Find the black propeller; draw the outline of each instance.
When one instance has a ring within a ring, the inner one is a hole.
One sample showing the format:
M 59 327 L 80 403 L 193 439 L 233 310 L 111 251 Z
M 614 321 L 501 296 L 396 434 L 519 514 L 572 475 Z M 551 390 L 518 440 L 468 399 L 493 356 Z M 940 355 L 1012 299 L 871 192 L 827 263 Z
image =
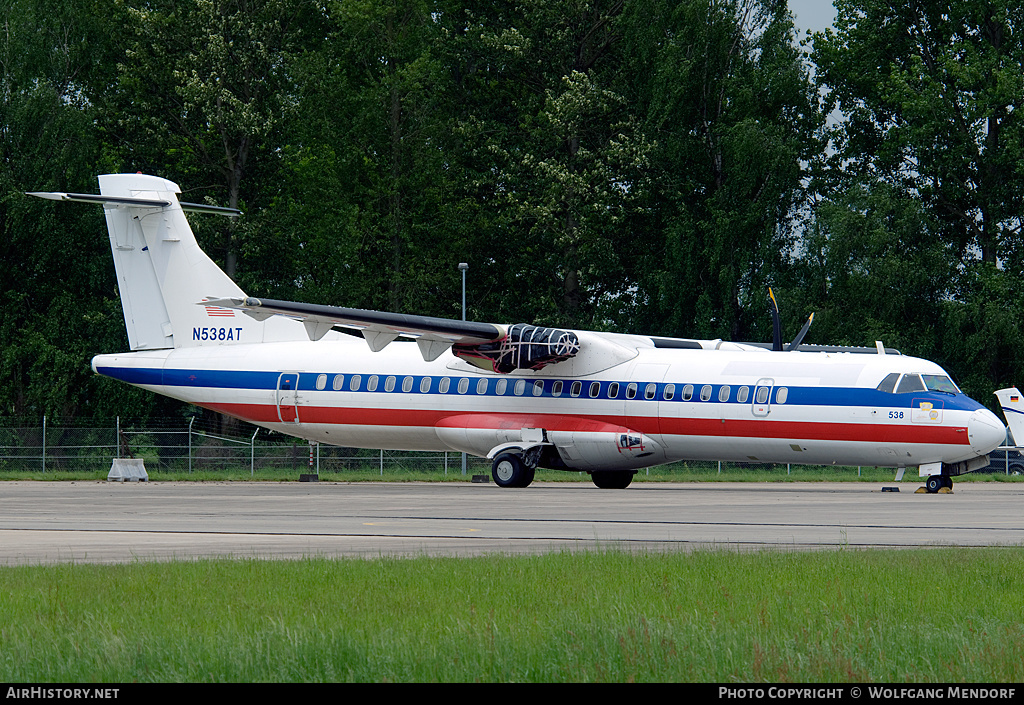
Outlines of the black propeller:
M 773 351 L 791 351 L 798 350 L 813 321 L 814 313 L 811 314 L 793 341 L 783 348 L 781 340 L 781 327 L 778 304 L 770 287 L 769 294 L 773 324 Z

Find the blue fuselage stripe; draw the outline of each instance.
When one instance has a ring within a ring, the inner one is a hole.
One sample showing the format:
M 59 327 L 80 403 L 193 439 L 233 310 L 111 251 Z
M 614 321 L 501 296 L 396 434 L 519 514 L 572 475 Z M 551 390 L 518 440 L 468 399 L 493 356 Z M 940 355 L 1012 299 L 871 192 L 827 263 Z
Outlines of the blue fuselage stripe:
M 688 382 L 658 382 L 653 397 L 644 396 L 649 382 L 602 380 L 547 379 L 504 377 L 506 384 L 501 393 L 497 390 L 499 378 L 470 378 L 455 376 L 429 376 L 430 382 L 426 392 L 420 390 L 424 375 L 375 375 L 359 372 L 359 389 L 352 390 L 352 373 L 314 373 L 300 372 L 298 387 L 300 391 L 319 392 L 414 394 L 476 397 L 569 398 L 639 402 L 654 401 L 666 403 L 734 404 L 752 405 L 756 384 L 731 385 L 727 400 L 718 400 L 722 384 L 707 385 Z M 777 385 L 772 389 L 771 404 L 776 406 L 776 389 L 782 387 L 788 389 L 788 397 L 783 405 L 906 408 L 916 408 L 923 401 L 931 401 L 940 409 L 973 411 L 984 407 L 965 395 L 939 392 L 889 393 L 871 389 L 851 387 L 800 387 Z M 263 390 L 275 391 L 283 374 L 294 379 L 295 372 L 114 367 L 99 367 L 99 373 L 134 385 Z M 700 394 L 703 386 L 711 386 L 711 398 L 701 401 Z M 334 380 L 337 374 L 344 375 L 342 389 L 334 389 Z M 478 394 L 477 387 L 478 379 L 488 379 L 486 390 Z M 589 395 L 592 382 L 600 382 L 600 390 L 596 396 Z M 692 384 L 692 398 L 683 399 L 683 388 Z M 411 390 L 403 392 L 403 382 L 407 376 L 412 378 Z M 740 387 L 748 388 L 745 401 L 737 401 Z M 372 391 L 367 388 L 371 376 L 377 376 L 376 388 Z M 535 381 L 543 381 L 542 393 L 534 395 Z M 441 380 L 447 377 L 450 382 L 447 391 L 440 391 Z M 628 399 L 626 390 L 635 383 L 635 397 Z M 327 375 L 323 388 L 318 388 L 317 381 L 321 374 Z M 515 394 L 516 382 L 526 382 L 520 394 Z M 665 399 L 668 385 L 675 387 L 671 399 Z M 616 396 L 609 396 L 609 387 L 618 384 Z M 582 383 L 578 394 L 572 394 L 573 384 Z M 389 376 L 394 378 L 392 390 L 385 387 Z M 460 380 L 468 380 L 468 387 L 460 392 Z M 554 394 L 555 382 L 561 382 L 560 394 Z

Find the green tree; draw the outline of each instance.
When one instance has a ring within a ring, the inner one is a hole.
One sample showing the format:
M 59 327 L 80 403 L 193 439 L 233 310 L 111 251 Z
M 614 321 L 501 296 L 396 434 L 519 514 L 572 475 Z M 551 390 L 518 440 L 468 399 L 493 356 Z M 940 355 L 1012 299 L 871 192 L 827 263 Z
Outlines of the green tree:
M 89 6 L 62 0 L 13 0 L 0 8 L 0 197 L 0 253 L 5 269 L 0 285 L 0 373 L 5 382 L 0 388 L 0 414 L 20 416 L 107 416 L 148 413 L 154 406 L 148 395 L 117 387 L 92 375 L 88 362 L 93 354 L 127 347 L 101 210 L 41 202 L 23 195 L 26 190 L 94 191 L 97 165 L 102 165 L 96 108 L 87 100 L 85 88 L 95 67 L 93 48 L 104 43 L 104 27 L 95 21 Z
M 827 88 L 831 107 L 840 109 L 846 117 L 836 131 L 836 173 L 870 174 L 918 199 L 938 228 L 938 235 L 955 246 L 961 264 L 978 259 L 992 263 L 1010 254 L 1020 263 L 1021 212 L 1024 205 L 1024 116 L 1021 109 L 1024 96 L 1024 42 L 1019 31 L 1024 21 L 1024 9 L 1019 2 L 1004 0 L 971 0 L 955 3 L 921 0 L 897 4 L 875 0 L 838 0 L 835 28 L 814 36 L 814 56 L 821 85 Z
M 255 168 L 267 167 L 273 150 L 266 141 L 293 103 L 298 90 L 289 70 L 293 56 L 317 44 L 320 8 L 314 0 L 203 0 L 139 2 L 123 0 L 99 10 L 110 26 L 124 27 L 123 33 L 115 36 L 116 85 L 98 85 L 94 91 L 116 159 L 125 168 L 163 174 L 210 200 L 236 209 L 243 202 Z M 239 245 L 235 223 L 221 221 L 219 237 L 227 274 L 236 276 Z
M 1021 339 L 1014 326 L 1024 312 L 1016 290 L 1022 264 L 1021 208 L 1024 203 L 1024 123 L 1020 111 L 1024 93 L 1024 47 L 1019 30 L 1024 14 L 1019 2 L 976 0 L 951 4 L 925 0 L 900 5 L 870 0 L 837 0 L 836 28 L 814 36 L 814 52 L 820 85 L 828 92 L 829 109 L 839 109 L 844 116 L 832 132 L 834 151 L 821 182 L 824 194 L 810 258 L 832 263 L 818 270 L 820 301 L 826 310 L 845 311 L 846 326 L 852 331 L 877 330 L 905 352 L 939 361 L 959 379 L 967 392 L 984 401 L 995 387 L 1014 383 L 1024 369 Z M 862 252 L 859 263 L 847 274 L 842 271 L 849 252 Z M 885 244 L 879 249 L 866 246 L 871 240 Z
M 439 56 L 453 78 L 447 102 L 453 106 L 453 129 L 446 149 L 464 177 L 458 191 L 479 203 L 477 236 L 468 243 L 474 258 L 488 268 L 489 286 L 479 305 L 491 317 L 600 328 L 613 324 L 632 284 L 626 267 L 633 240 L 622 227 L 634 203 L 650 149 L 638 117 L 621 91 L 627 81 L 619 52 L 621 1 L 565 0 L 551 3 L 500 2 L 470 9 L 454 8 L 440 14 L 444 43 Z
M 639 296 L 636 327 L 672 335 L 719 337 L 743 340 L 765 338 L 758 332 L 770 330 L 766 296 L 768 285 L 785 285 L 792 260 L 797 221 L 802 203 L 806 165 L 821 148 L 816 136 L 822 120 L 805 60 L 794 40 L 792 19 L 784 2 L 686 0 L 628 6 L 623 27 L 628 68 L 622 74 L 635 78 L 630 100 L 645 107 L 647 140 L 658 144 L 638 211 L 627 227 L 642 234 L 643 252 L 636 265 Z

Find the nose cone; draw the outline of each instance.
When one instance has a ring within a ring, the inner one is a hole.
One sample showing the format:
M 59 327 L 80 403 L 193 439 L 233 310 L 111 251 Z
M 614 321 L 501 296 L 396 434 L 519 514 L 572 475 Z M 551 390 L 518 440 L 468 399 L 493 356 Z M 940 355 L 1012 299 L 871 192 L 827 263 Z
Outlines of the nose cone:
M 972 450 L 979 455 L 986 455 L 1004 442 L 1006 435 L 1006 429 L 995 414 L 986 409 L 981 409 L 972 413 L 967 423 L 969 440 Z

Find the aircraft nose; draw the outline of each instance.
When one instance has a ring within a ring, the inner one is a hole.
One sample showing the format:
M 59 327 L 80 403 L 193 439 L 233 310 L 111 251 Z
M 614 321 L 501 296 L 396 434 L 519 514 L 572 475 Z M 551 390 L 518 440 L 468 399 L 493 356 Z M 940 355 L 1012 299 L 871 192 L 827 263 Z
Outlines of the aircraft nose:
M 981 455 L 987 454 L 999 446 L 1005 441 L 1006 429 L 1000 420 L 990 411 L 986 409 L 981 409 L 972 413 L 967 424 L 969 440 L 972 450 Z

